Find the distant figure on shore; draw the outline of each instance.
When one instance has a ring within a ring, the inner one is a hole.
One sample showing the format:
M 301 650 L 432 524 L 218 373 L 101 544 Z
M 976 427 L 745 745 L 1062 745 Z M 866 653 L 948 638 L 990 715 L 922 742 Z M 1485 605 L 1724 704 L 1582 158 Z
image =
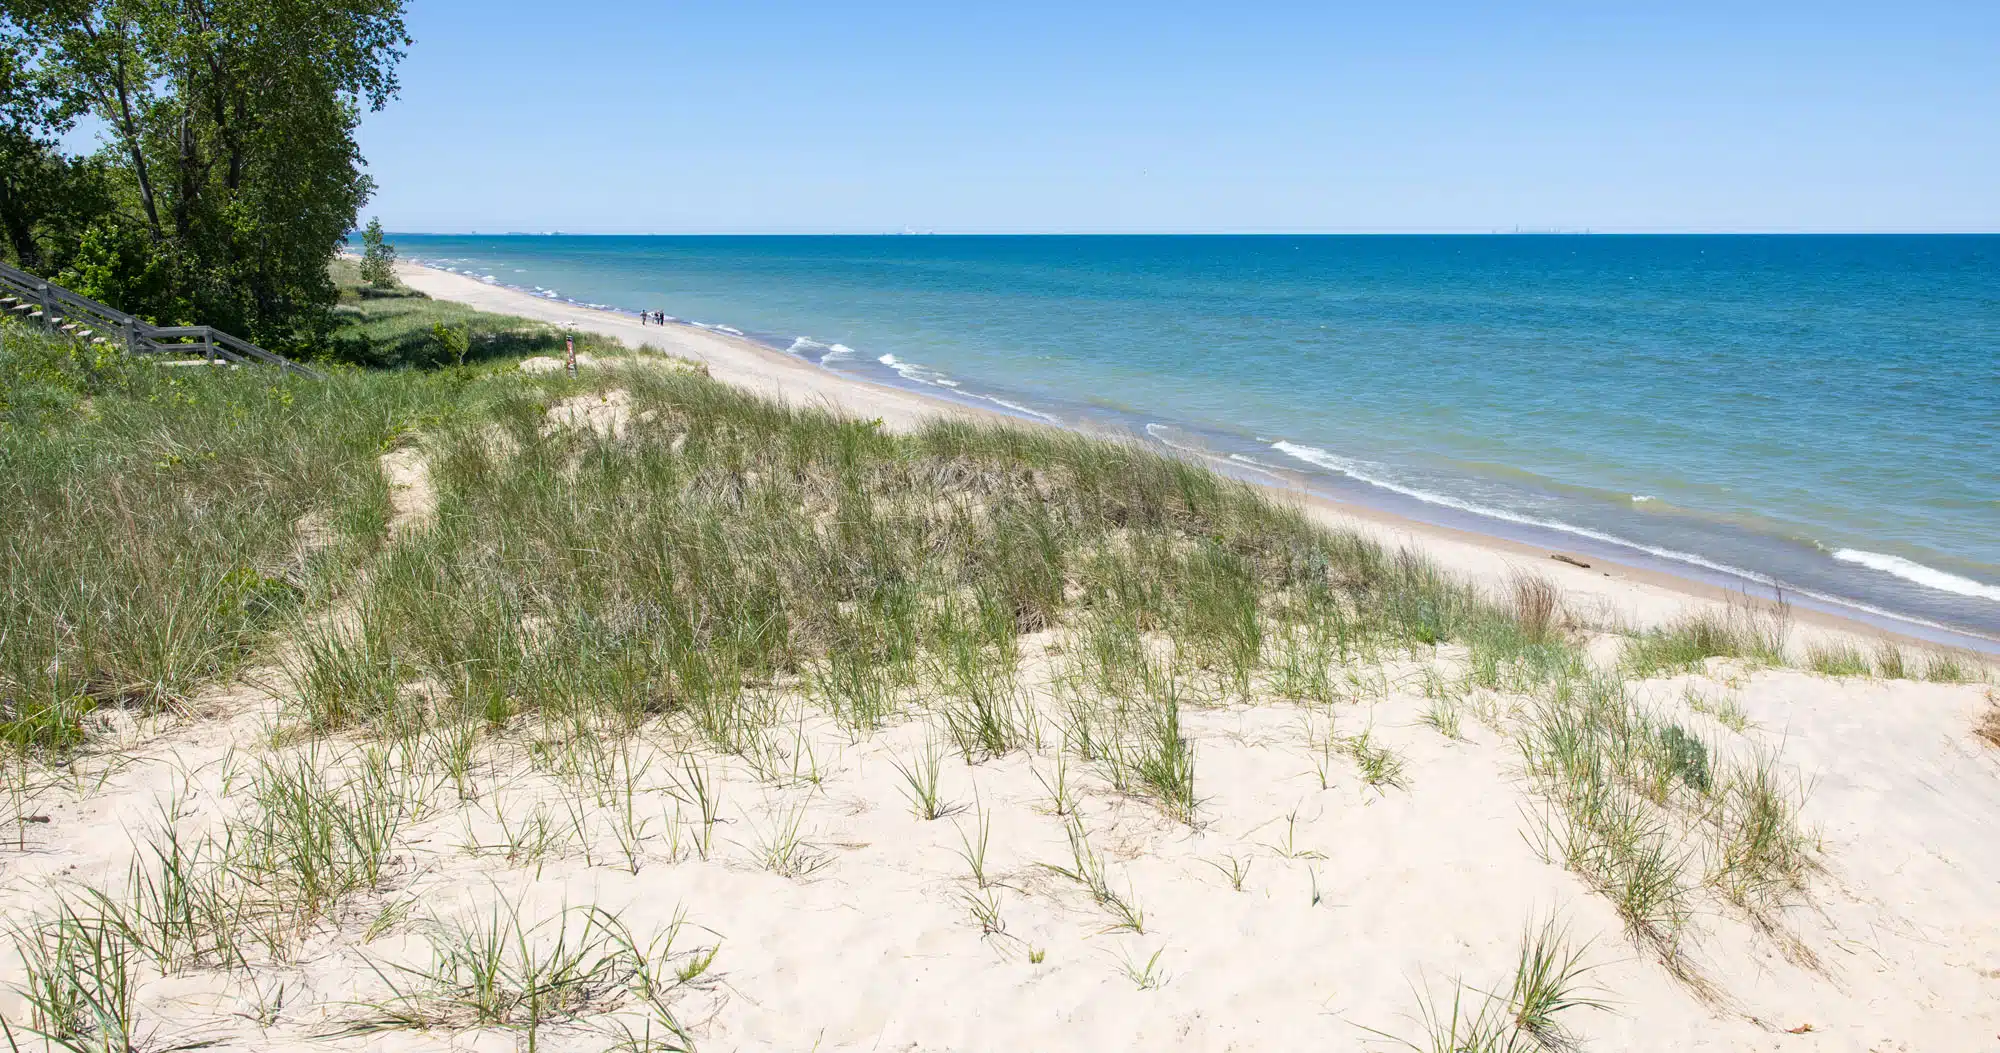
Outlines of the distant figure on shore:
M 665 316 L 663 312 L 655 312 L 655 324 L 663 326 L 665 323 Z
M 651 312 L 647 311 L 640 311 L 640 317 L 642 326 L 648 324 Z

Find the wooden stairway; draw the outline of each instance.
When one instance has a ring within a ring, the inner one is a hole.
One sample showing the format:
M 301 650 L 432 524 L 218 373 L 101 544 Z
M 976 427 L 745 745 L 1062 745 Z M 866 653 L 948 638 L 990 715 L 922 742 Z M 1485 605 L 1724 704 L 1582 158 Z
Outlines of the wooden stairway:
M 0 261 L 0 310 L 96 345 L 115 346 L 131 354 L 162 355 L 175 362 L 261 364 L 320 380 L 321 373 L 210 326 L 161 327 L 151 324 Z

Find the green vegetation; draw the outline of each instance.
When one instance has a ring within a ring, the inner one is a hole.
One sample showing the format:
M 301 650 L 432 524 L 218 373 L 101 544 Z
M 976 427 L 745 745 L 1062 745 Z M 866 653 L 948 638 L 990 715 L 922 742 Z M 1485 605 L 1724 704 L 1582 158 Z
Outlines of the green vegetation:
M 692 1049 L 687 1034 L 663 1007 L 668 992 L 693 980 L 713 957 L 713 951 L 675 951 L 680 923 L 644 944 L 615 916 L 595 908 L 571 908 L 537 923 L 525 921 L 519 904 L 497 897 L 484 916 L 468 922 L 447 920 L 433 923 L 433 960 L 427 967 L 376 966 L 395 994 L 372 1007 L 354 1026 L 356 1032 L 398 1027 L 419 1030 L 505 1027 L 520 1032 L 525 1050 L 536 1051 L 547 1029 L 631 1000 L 660 1009 L 656 1016 L 667 1036 L 649 1047 L 659 1051 Z
M 59 4 L 11 4 L 0 10 L 0 214 L 7 252 L 22 266 L 158 325 L 213 325 L 279 352 L 303 353 L 323 344 L 335 296 L 325 266 L 373 190 L 353 136 L 362 112 L 381 109 L 397 92 L 396 68 L 408 43 L 401 0 L 228 0 L 192 6 L 108 0 Z M 86 117 L 98 134 L 99 149 L 83 157 L 69 154 L 66 136 Z
M 1667 625 L 1640 634 L 1625 647 L 1624 662 L 1628 674 L 1641 678 L 1668 673 L 1692 671 L 1709 658 L 1737 658 L 1776 666 L 1784 663 L 1784 641 L 1790 626 L 1790 608 L 1782 602 L 1763 609 L 1744 596 L 1722 613 L 1710 611 L 1685 616 Z
M 378 217 L 370 221 L 363 234 L 364 252 L 359 268 L 360 276 L 370 287 L 380 290 L 394 289 L 398 283 L 394 271 L 395 249 L 386 242 L 383 228 Z
M 568 333 L 553 325 L 479 311 L 455 303 L 435 300 L 399 284 L 376 286 L 362 276 L 363 265 L 349 259 L 336 259 L 330 269 L 340 299 L 332 314 L 335 326 L 324 341 L 325 354 L 333 359 L 376 368 L 418 367 L 430 368 L 501 361 L 536 355 L 562 356 L 566 336 L 576 341 L 578 350 L 602 357 L 622 352 L 592 333 Z
M 1451 982 L 1449 1005 L 1419 987 L 1417 1022 L 1423 1033 L 1421 1041 L 1410 1041 L 1373 1028 L 1364 1029 L 1420 1053 L 1521 1053 L 1578 1048 L 1562 1018 L 1576 1009 L 1607 1011 L 1612 1007 L 1584 979 L 1593 967 L 1584 961 L 1589 945 L 1574 946 L 1566 929 L 1554 918 L 1527 927 L 1523 934 L 1511 985 L 1503 995 L 1497 988 L 1475 989 L 1461 979 Z
M 1806 657 L 1806 666 L 1815 672 L 1830 676 L 1868 676 L 1874 671 L 1868 655 L 1854 646 L 1833 644 L 1809 646 Z
M 5 542 L 0 569 L 0 737 L 25 747 L 74 745 L 90 713 L 101 706 L 174 707 L 238 662 L 269 631 L 314 601 L 380 542 L 388 501 L 374 460 L 392 441 L 442 420 L 459 396 L 460 380 L 441 375 L 344 374 L 324 382 L 303 381 L 266 370 L 167 369 L 105 356 L 69 341 L 10 324 L 0 326 L 0 536 Z

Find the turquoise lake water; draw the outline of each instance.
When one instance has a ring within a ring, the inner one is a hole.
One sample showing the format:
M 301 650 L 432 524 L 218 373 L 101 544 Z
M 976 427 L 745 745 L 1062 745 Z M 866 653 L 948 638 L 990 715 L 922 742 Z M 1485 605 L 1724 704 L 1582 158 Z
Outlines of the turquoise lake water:
M 737 330 L 832 370 L 1216 455 L 1250 478 L 1271 469 L 1337 497 L 1440 523 L 1670 570 L 1835 609 L 1845 606 L 2000 637 L 2000 236 L 1649 236 L 641 237 L 404 235 L 393 239 L 405 257 L 555 297 Z

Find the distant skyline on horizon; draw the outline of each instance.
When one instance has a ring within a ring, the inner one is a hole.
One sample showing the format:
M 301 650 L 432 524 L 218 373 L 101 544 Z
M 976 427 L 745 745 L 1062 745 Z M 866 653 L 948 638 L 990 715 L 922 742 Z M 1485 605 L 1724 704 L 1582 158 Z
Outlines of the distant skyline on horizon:
M 750 234 L 1157 234 L 1866 233 L 1994 233 L 2000 222 L 2000 6 L 1917 2 L 1889 12 L 1848 5 L 1689 3 L 1653 12 L 1538 1 L 1502 15 L 1458 3 L 1347 11 L 1289 3 L 1245 4 L 1225 13 L 1188 6 L 1014 4 L 1003 10 L 945 10 L 895 2 L 833 10 L 783 1 L 662 11 L 625 0 L 559 10 L 512 0 L 415 4 L 401 100 L 365 118 L 359 139 L 379 192 L 363 212 L 397 233 Z

